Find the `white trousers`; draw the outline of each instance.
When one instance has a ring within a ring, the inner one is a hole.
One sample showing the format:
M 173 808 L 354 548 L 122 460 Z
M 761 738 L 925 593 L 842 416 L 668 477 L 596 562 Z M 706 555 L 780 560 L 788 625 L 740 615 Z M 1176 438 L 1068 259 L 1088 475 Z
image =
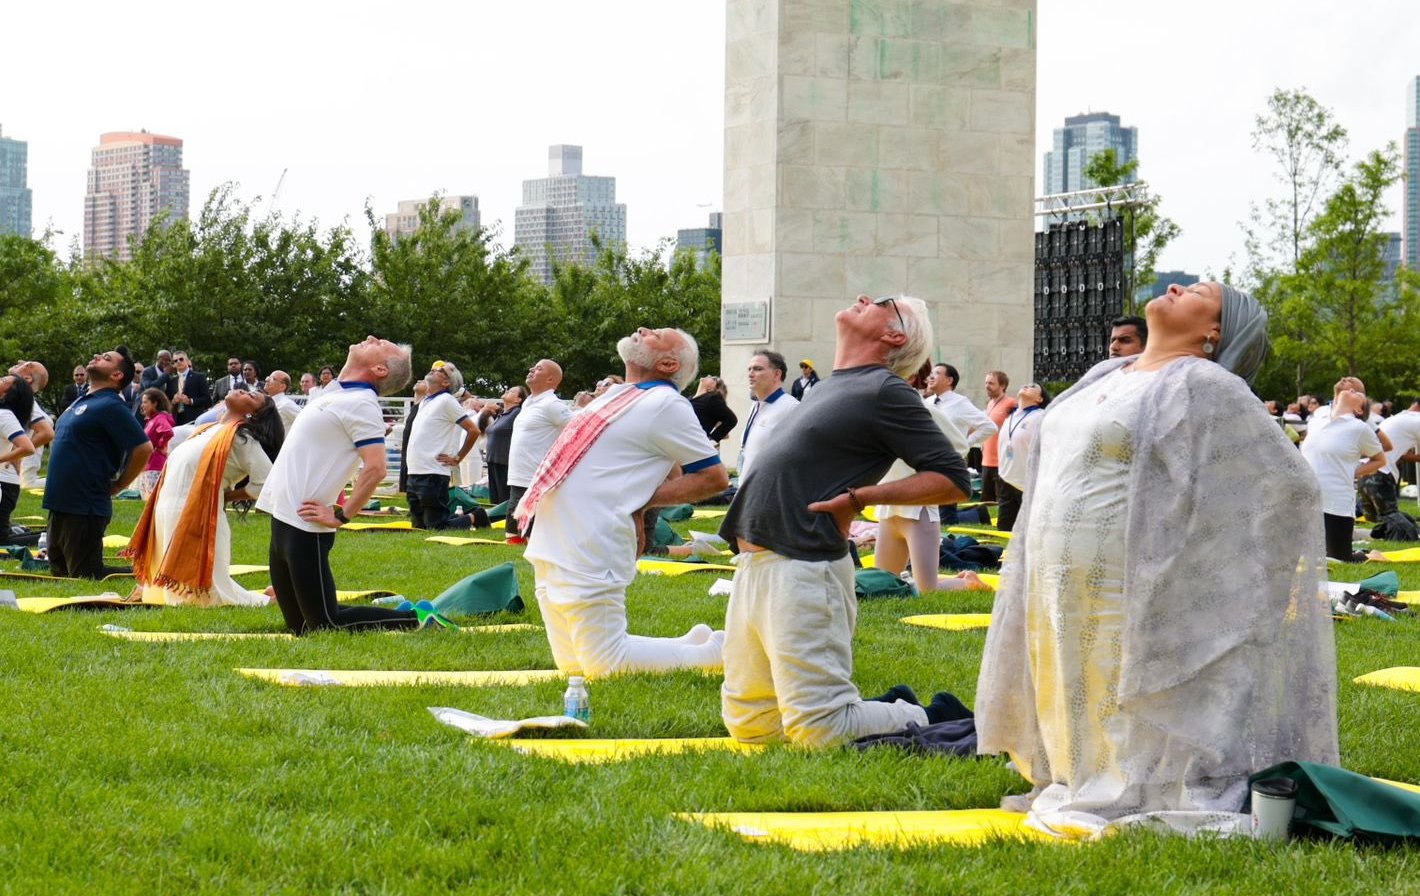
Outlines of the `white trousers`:
M 24 458 L 21 462 L 20 470 L 21 484 L 22 488 L 35 488 L 42 487 L 44 483 L 39 475 L 45 448 L 41 446 L 35 453 Z
M 628 635 L 625 605 L 625 586 L 580 575 L 542 561 L 533 561 L 536 583 L 535 592 L 556 666 L 561 671 L 598 677 L 620 672 L 665 670 L 687 668 L 720 670 L 722 661 L 722 643 L 720 635 L 699 644 L 679 639 Z
M 900 576 L 910 559 L 914 582 L 919 592 L 923 593 L 950 588 L 939 583 L 940 549 L 942 542 L 941 526 L 938 520 L 931 519 L 927 509 L 923 507 L 917 517 L 887 516 L 880 518 L 875 553 L 875 567 Z
M 721 714 L 730 734 L 744 743 L 786 740 L 805 746 L 825 747 L 866 735 L 901 730 L 910 722 L 927 724 L 925 709 L 906 702 L 864 702 L 852 680 L 852 639 L 858 611 L 851 558 L 820 562 L 791 560 L 768 550 L 737 555 L 733 589 L 727 613 Z

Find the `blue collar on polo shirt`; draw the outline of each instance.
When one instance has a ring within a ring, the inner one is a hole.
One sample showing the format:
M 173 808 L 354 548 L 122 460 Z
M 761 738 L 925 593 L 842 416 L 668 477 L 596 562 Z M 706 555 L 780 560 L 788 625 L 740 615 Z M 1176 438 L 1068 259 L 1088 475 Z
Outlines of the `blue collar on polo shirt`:
M 785 395 L 782 388 L 778 388 L 763 400 L 765 404 L 773 403 Z
M 373 391 L 377 391 L 374 385 L 365 382 L 357 381 L 338 381 L 339 385 L 345 389 L 353 389 L 364 388 Z
M 658 379 L 634 383 L 633 385 L 638 389 L 647 390 L 659 386 L 666 386 L 674 388 L 675 384 L 671 381 Z

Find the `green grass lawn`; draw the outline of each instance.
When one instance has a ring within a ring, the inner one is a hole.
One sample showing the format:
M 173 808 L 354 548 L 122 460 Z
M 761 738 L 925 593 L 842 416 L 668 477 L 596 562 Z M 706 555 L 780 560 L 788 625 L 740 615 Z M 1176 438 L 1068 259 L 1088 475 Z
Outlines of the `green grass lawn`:
M 1196 841 L 1134 833 L 1087 846 L 1002 841 L 980 848 L 863 849 L 809 855 L 676 821 L 682 811 L 860 810 L 995 807 L 1001 795 L 1027 789 L 1003 762 L 773 748 L 763 753 L 650 757 L 604 766 L 575 766 L 522 756 L 436 723 L 425 707 L 446 705 L 503 719 L 560 712 L 562 684 L 501 688 L 284 688 L 240 678 L 232 667 L 439 669 L 552 668 L 543 634 L 323 634 L 298 641 L 128 643 L 98 633 L 105 622 L 152 630 L 278 631 L 277 609 L 173 609 L 2 615 L 0 626 L 0 893 L 292 892 L 697 893 L 1365 893 L 1416 892 L 1416 852 L 1342 844 Z M 1359 772 L 1420 783 L 1420 695 L 1353 686 L 1353 676 L 1391 665 L 1420 665 L 1419 621 L 1359 620 L 1337 624 L 1343 765 Z M 856 680 L 867 694 L 906 682 L 923 695 L 945 688 L 972 704 L 985 632 L 953 633 L 906 626 L 896 620 L 911 613 L 989 611 L 990 595 L 941 595 L 864 603 L 859 620 Z M 388 588 L 416 598 L 431 597 L 464 575 L 517 556 L 512 548 L 427 545 L 419 533 L 382 532 L 338 535 L 332 561 L 341 589 Z M 591 683 L 592 737 L 721 736 L 717 677 L 635 675 Z M 712 574 L 637 579 L 629 593 L 630 628 L 640 634 L 677 635 L 697 621 L 722 624 L 725 598 L 707 596 Z M 268 523 L 256 514 L 234 522 L 233 562 L 265 563 Z M 6 580 L 20 596 L 95 593 L 94 586 Z M 488 620 L 538 622 L 529 566 L 517 561 L 528 613 Z M 110 532 L 130 533 L 140 505 L 122 502 Z M 1420 588 L 1420 565 L 1398 566 L 1404 588 Z M 1384 566 L 1336 569 L 1335 578 L 1354 581 Z M 17 514 L 38 514 L 38 499 L 25 495 Z M 130 581 L 103 586 L 126 592 Z

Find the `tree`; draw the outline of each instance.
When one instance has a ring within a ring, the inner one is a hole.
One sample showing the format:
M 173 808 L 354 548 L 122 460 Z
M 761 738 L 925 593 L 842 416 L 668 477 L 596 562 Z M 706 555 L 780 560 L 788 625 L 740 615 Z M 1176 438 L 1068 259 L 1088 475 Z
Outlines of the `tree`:
M 1160 215 L 1161 196 L 1153 195 L 1143 204 L 1129 207 L 1123 211 L 1127 255 L 1133 258 L 1132 280 L 1126 293 L 1131 303 L 1139 285 L 1153 285 L 1158 257 L 1166 246 L 1181 233 L 1181 228 L 1171 219 Z M 1116 186 L 1125 183 L 1136 174 L 1138 163 L 1136 158 L 1120 165 L 1114 148 L 1108 148 L 1091 156 L 1084 169 L 1085 177 L 1100 187 Z
M 1282 197 L 1266 199 L 1262 207 L 1252 205 L 1251 226 L 1245 226 L 1251 269 L 1261 273 L 1284 269 L 1295 272 L 1305 246 L 1307 231 L 1319 202 L 1342 177 L 1348 139 L 1346 129 L 1336 122 L 1332 113 L 1304 90 L 1277 89 L 1268 97 L 1266 113 L 1257 116 L 1252 137 L 1253 149 L 1270 156 L 1275 163 L 1274 176 L 1283 186 Z
M 720 264 L 715 255 L 701 268 L 689 253 L 670 254 L 669 239 L 654 248 L 632 257 L 621 247 L 602 247 L 595 266 L 555 265 L 549 312 L 564 337 L 553 355 L 563 366 L 569 390 L 588 386 L 607 374 L 622 369 L 616 351 L 617 341 L 641 326 L 682 328 L 697 340 L 700 350 L 700 368 L 706 371 L 719 370 L 719 344 Z
M 1285 354 L 1305 354 L 1316 360 L 1316 377 L 1331 381 L 1343 375 L 1360 376 L 1374 394 L 1386 394 L 1413 385 L 1413 361 L 1420 349 L 1420 309 L 1412 277 L 1407 276 L 1395 289 L 1387 281 L 1383 254 L 1388 237 L 1381 229 L 1387 215 L 1383 193 L 1402 178 L 1397 148 L 1393 144 L 1365 156 L 1307 225 L 1306 248 L 1299 258 L 1296 273 L 1278 279 L 1284 306 L 1296 312 L 1304 308 L 1308 337 L 1303 343 L 1282 345 Z M 1398 369 L 1383 359 L 1404 359 Z
M 1317 207 L 1342 178 L 1348 137 L 1346 131 L 1329 111 L 1303 89 L 1285 90 L 1278 88 L 1268 97 L 1266 112 L 1257 116 L 1252 136 L 1253 148 L 1272 158 L 1275 178 L 1283 186 L 1282 194 L 1251 205 L 1249 221 L 1243 225 L 1247 257 L 1242 277 L 1255 296 L 1269 311 L 1274 353 L 1259 381 L 1280 385 L 1281 364 L 1289 364 L 1288 390 L 1300 395 L 1321 365 L 1319 356 L 1310 347 L 1317 326 L 1316 309 L 1294 287 Z
M 493 393 L 525 379 L 527 369 L 546 353 L 541 309 L 546 303 L 545 289 L 528 278 L 526 260 L 494 246 L 492 231 L 462 227 L 459 212 L 441 206 L 437 194 L 419 208 L 419 223 L 414 233 L 391 238 L 377 222 L 374 211 L 368 206 L 365 213 L 371 229 L 371 275 L 369 293 L 363 316 L 371 331 L 412 345 L 419 367 L 444 358 L 459 366 L 471 391 Z

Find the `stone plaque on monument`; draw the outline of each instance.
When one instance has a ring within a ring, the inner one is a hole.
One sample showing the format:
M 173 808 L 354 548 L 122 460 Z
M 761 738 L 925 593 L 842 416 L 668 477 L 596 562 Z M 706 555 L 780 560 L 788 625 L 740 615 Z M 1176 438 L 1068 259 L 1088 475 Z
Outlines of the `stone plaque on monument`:
M 721 341 L 727 344 L 763 344 L 769 341 L 769 300 L 727 303 L 722 304 L 722 324 Z

